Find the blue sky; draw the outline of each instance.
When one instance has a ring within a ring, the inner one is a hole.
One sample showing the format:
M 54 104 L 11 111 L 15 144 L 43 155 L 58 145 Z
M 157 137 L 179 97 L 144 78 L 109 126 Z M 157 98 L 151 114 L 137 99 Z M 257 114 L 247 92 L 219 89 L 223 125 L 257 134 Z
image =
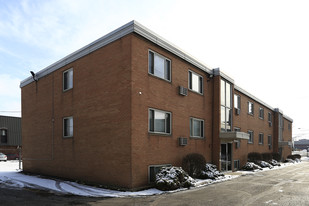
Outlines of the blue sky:
M 0 0 L 0 115 L 9 115 L 20 116 L 21 108 L 19 82 L 30 75 L 29 70 L 38 71 L 128 22 L 134 19 L 176 45 L 210 67 L 220 69 L 234 79 L 236 84 L 275 108 L 279 107 L 287 115 L 294 119 L 293 131 L 295 136 L 308 138 L 309 128 L 307 121 L 309 111 L 305 109 L 309 104 L 308 81 L 306 76 L 309 66 L 308 58 L 309 54 L 309 14 L 308 10 L 309 2 L 305 0 L 271 0 L 250 1 L 246 0 L 218 0 L 214 1 L 206 0 L 199 1 L 195 0 L 187 1 L 175 0 L 153 1 L 139 0 L 122 1 L 116 0 L 109 1 L 99 0 L 54 0 L 50 1 L 40 0 Z M 13 113 L 8 111 L 18 111 Z

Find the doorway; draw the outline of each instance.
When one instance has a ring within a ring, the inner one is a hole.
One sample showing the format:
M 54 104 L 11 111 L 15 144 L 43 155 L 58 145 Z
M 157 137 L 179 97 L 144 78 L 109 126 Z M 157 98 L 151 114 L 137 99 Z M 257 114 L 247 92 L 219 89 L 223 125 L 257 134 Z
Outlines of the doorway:
M 232 150 L 232 143 L 221 143 L 220 161 L 221 167 L 221 171 L 228 171 L 232 170 Z

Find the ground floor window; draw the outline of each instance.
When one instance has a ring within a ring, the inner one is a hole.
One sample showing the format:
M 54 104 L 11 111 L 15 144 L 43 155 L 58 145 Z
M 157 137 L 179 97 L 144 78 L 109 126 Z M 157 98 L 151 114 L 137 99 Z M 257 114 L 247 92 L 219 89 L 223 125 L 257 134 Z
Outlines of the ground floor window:
M 192 137 L 203 138 L 204 136 L 204 120 L 195 118 L 190 118 L 190 137 Z
M 66 117 L 64 118 L 63 119 L 63 137 L 73 137 L 73 117 Z
M 234 170 L 239 170 L 240 168 L 240 160 L 234 160 Z
M 170 134 L 171 132 L 171 113 L 165 111 L 153 109 L 149 109 L 149 132 L 154 133 Z
M 252 144 L 254 140 L 254 132 L 250 130 L 248 131 L 249 137 L 248 143 L 251 143 Z
M 156 179 L 156 175 L 160 170 L 163 167 L 169 167 L 173 165 L 170 164 L 166 164 L 162 165 L 153 165 L 149 166 L 148 177 L 149 175 L 149 183 L 154 183 Z
M 265 134 L 261 133 L 259 135 L 259 144 L 264 144 L 264 135 Z

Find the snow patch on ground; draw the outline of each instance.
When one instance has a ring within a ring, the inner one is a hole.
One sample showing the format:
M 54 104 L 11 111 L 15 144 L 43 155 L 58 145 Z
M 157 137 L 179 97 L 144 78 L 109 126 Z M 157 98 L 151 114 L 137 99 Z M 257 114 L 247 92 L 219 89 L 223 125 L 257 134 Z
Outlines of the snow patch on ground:
M 59 194 L 68 195 L 73 195 L 95 197 L 114 197 L 137 196 L 144 196 L 155 195 L 165 193 L 171 193 L 169 192 L 164 192 L 157 189 L 149 189 L 136 192 L 125 192 L 114 190 L 105 189 L 79 184 L 74 182 L 57 179 L 47 179 L 39 176 L 35 176 L 27 175 L 20 173 L 18 161 L 8 161 L 6 162 L 0 162 L 0 187 L 17 188 L 30 188 L 48 191 Z M 262 169 L 264 170 L 254 171 L 248 171 L 226 172 L 224 176 L 220 177 L 215 180 L 208 179 L 204 180 L 196 179 L 195 187 L 200 187 L 233 179 L 243 175 L 253 174 L 257 172 L 261 172 L 271 170 L 267 168 Z M 275 166 L 272 170 L 281 168 L 294 164 L 292 163 L 282 163 L 281 167 Z M 171 192 L 176 192 L 186 190 L 186 188 L 182 188 Z M 306 157 L 306 160 L 309 160 L 309 158 Z

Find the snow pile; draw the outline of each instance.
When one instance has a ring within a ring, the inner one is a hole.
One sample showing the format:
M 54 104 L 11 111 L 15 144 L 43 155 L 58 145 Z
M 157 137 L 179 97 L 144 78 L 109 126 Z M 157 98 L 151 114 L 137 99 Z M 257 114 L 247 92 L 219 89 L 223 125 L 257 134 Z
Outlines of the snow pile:
M 162 194 L 163 192 L 157 189 L 149 189 L 141 191 L 135 192 L 125 192 L 94 187 L 80 184 L 74 182 L 57 179 L 49 179 L 38 176 L 26 175 L 21 173 L 18 169 L 18 161 L 14 161 L 0 162 L 0 187 L 5 188 L 30 188 L 49 192 L 62 195 L 75 195 L 93 197 L 114 197 L 137 196 L 144 196 L 151 195 Z
M 256 164 L 263 168 L 267 168 L 272 169 L 273 167 L 270 163 L 263 161 L 256 161 Z
M 296 159 L 291 159 L 288 158 L 283 162 L 288 163 L 297 163 L 301 162 L 301 159 L 295 158 Z
M 198 178 L 203 179 L 213 179 L 213 180 L 219 177 L 224 176 L 224 174 L 217 170 L 217 169 L 216 165 L 211 164 L 207 163 L 205 166 L 205 168 L 201 173 L 200 177 Z
M 281 166 L 281 164 L 277 161 L 273 159 L 267 162 L 273 166 Z
M 260 167 L 261 166 L 255 164 L 255 163 L 252 162 L 248 162 L 243 166 L 242 170 L 248 171 L 261 170 L 263 169 Z
M 189 188 L 195 184 L 195 180 L 188 175 L 181 167 L 175 167 L 171 166 L 173 167 L 163 167 L 156 175 L 156 179 L 155 184 L 157 189 L 165 191 L 174 190 L 181 188 Z

